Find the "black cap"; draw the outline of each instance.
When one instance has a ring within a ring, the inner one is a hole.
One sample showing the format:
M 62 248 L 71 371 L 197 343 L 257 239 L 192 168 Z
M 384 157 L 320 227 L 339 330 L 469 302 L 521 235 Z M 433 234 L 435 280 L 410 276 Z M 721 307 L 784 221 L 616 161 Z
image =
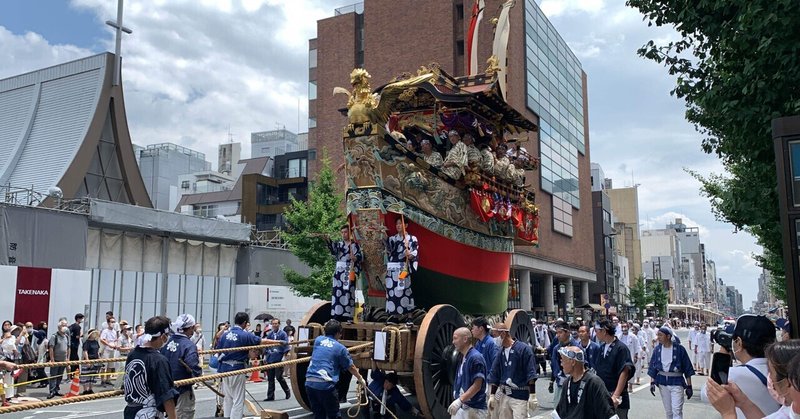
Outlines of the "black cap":
M 774 324 L 765 316 L 747 314 L 741 316 L 737 319 L 733 334 L 734 337 L 739 337 L 745 342 L 755 345 L 760 345 L 774 342 L 776 338 L 776 332 Z
M 396 385 L 398 384 L 399 379 L 398 375 L 394 372 L 390 372 L 385 375 L 386 382 L 387 381 L 388 381 Z

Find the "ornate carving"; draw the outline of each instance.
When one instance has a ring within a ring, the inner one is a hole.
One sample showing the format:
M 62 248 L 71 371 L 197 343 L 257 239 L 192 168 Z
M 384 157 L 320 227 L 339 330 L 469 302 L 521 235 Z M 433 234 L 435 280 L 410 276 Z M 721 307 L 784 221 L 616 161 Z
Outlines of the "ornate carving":
M 500 69 L 499 62 L 497 56 L 493 55 L 487 59 L 487 67 L 484 73 L 489 77 L 495 77 L 497 73 Z
M 351 93 L 344 88 L 338 87 L 334 88 L 334 94 L 341 93 L 346 94 L 349 98 L 347 103 L 348 113 L 348 119 L 351 126 L 356 126 L 371 122 L 373 115 L 372 111 L 377 107 L 378 103 L 377 95 L 373 94 L 371 89 L 370 82 L 371 77 L 367 71 L 361 68 L 355 68 L 350 75 L 350 83 L 353 88 Z

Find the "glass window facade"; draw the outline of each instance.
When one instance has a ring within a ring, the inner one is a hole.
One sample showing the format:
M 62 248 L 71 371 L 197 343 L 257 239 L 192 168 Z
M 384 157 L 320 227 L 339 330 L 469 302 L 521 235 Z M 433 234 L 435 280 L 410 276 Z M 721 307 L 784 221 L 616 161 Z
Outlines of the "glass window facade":
M 580 63 L 566 43 L 550 23 L 534 0 L 525 0 L 526 83 L 527 107 L 540 116 L 541 189 L 564 200 L 576 208 L 580 208 L 579 190 L 578 153 L 585 154 L 582 68 Z

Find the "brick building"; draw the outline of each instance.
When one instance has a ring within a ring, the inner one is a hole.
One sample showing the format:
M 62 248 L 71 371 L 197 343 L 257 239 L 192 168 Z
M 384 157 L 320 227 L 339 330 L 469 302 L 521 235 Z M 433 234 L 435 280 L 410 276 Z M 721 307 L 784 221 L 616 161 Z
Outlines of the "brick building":
M 540 247 L 536 248 L 519 243 L 512 260 L 511 287 L 521 289 L 517 297 L 510 300 L 510 307 L 520 307 L 540 314 L 563 315 L 573 307 L 589 303 L 589 283 L 596 280 L 595 269 L 586 85 L 586 76 L 575 56 L 533 0 L 518 1 L 510 11 L 510 32 L 508 48 L 507 102 L 542 128 L 539 133 L 530 133 L 525 146 L 530 153 L 541 158 L 541 168 L 528 174 L 527 183 L 534 185 L 540 210 Z M 340 135 L 347 119 L 338 111 L 346 105 L 343 97 L 330 94 L 335 86 L 349 87 L 349 74 L 354 67 L 363 67 L 371 74 L 373 87 L 382 85 L 403 72 L 414 72 L 422 65 L 436 62 L 447 72 L 456 76 L 464 76 L 466 63 L 466 35 L 470 23 L 472 2 L 465 0 L 418 2 L 409 0 L 387 1 L 370 0 L 336 10 L 332 17 L 318 21 L 317 38 L 309 41 L 309 156 L 327 151 L 335 168 L 344 161 Z M 494 28 L 489 21 L 499 12 L 501 0 L 487 0 L 479 35 L 478 59 L 481 70 L 490 54 Z M 321 160 L 309 161 L 309 170 L 315 173 Z

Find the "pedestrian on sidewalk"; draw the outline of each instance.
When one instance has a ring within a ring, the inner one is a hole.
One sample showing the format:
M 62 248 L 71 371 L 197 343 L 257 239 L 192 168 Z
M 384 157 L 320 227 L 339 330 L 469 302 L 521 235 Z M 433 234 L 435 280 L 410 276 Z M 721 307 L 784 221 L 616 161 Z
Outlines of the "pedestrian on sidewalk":
M 713 352 L 713 344 L 711 343 L 710 334 L 707 333 L 707 327 L 704 322 L 700 327 L 700 332 L 694 336 L 696 342 L 695 349 L 700 369 L 697 375 L 706 375 L 710 373 L 711 363 L 711 355 Z
M 115 317 L 107 315 L 107 321 L 104 323 L 105 327 L 101 330 L 100 337 L 100 341 L 102 346 L 101 359 L 110 359 L 116 357 L 118 346 L 119 333 L 117 329 L 118 327 Z M 101 386 L 112 386 L 111 380 L 115 378 L 115 362 L 107 362 L 105 365 L 105 370 L 103 375 L 101 375 Z
M 48 349 L 51 362 L 60 362 L 67 361 L 69 356 L 70 342 L 68 329 L 66 320 L 61 320 L 56 333 L 51 336 L 48 343 Z M 50 367 L 49 371 L 50 375 L 50 383 L 48 399 L 58 396 L 63 396 L 60 392 L 60 386 L 65 370 L 64 366 L 58 367 Z
M 69 361 L 76 361 L 80 359 L 81 351 L 81 341 L 84 336 L 82 326 L 85 317 L 83 313 L 77 313 L 74 317 L 75 322 L 69 326 L 70 346 Z M 73 373 L 79 370 L 80 366 L 78 364 L 70 365 L 70 373 Z
M 276 318 L 271 320 L 271 328 L 266 333 L 265 337 L 270 340 L 283 342 L 285 344 L 278 347 L 267 348 L 266 364 L 274 364 L 282 361 L 286 353 L 289 352 L 288 340 L 286 332 L 280 329 L 280 320 Z M 290 398 L 290 390 L 283 374 L 284 367 L 278 367 L 267 370 L 267 375 L 268 385 L 267 396 L 264 401 L 275 401 L 275 381 L 277 380 L 284 392 L 286 400 Z
M 662 326 L 656 334 L 658 343 L 653 352 L 649 365 L 648 374 L 651 378 L 650 389 L 651 394 L 655 397 L 655 393 L 657 386 L 661 396 L 667 419 L 683 419 L 684 392 L 689 400 L 693 395 L 693 390 L 691 382 L 691 377 L 695 372 L 686 349 L 682 345 L 673 343 L 673 332 L 668 328 Z
M 163 418 L 165 412 L 170 419 L 176 418 L 176 414 L 174 398 L 178 396 L 178 392 L 175 388 L 169 364 L 167 360 L 159 351 L 168 340 L 170 332 L 170 319 L 164 316 L 157 316 L 147 320 L 144 326 L 145 332 L 142 336 L 142 344 L 134 349 L 128 356 L 125 364 L 123 386 L 127 405 L 124 410 L 124 419 L 150 419 Z
M 83 384 L 83 390 L 82 395 L 93 394 L 93 386 L 96 381 L 95 375 L 101 370 L 102 366 L 101 364 L 85 364 L 82 368 L 80 379 L 81 384 Z M 95 360 L 99 359 L 99 343 L 98 339 L 99 335 L 98 331 L 94 329 L 90 329 L 87 333 L 87 338 L 82 347 L 84 360 Z

